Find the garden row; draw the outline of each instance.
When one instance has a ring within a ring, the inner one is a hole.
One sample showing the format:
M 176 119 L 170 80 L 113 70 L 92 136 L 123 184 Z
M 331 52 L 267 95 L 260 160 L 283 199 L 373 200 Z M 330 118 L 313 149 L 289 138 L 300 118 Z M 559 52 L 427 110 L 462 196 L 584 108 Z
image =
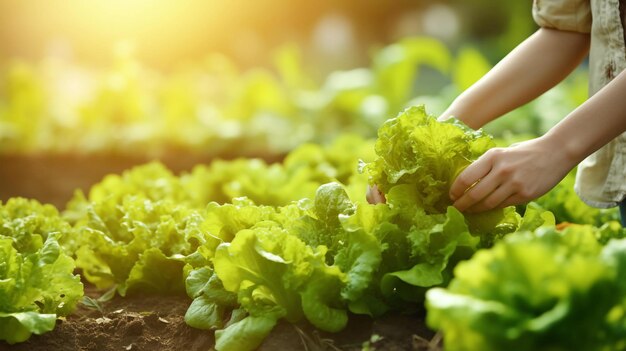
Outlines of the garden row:
M 236 149 L 241 156 L 282 155 L 305 142 L 327 143 L 344 133 L 354 133 L 371 139 L 386 118 L 409 106 L 426 103 L 434 114 L 441 113 L 453 98 L 487 72 L 491 65 L 474 47 L 464 47 L 454 53 L 437 39 L 415 36 L 375 50 L 369 67 L 333 72 L 324 77 L 315 74 L 296 47 L 286 46 L 274 52 L 274 67 L 242 71 L 225 56 L 214 54 L 201 61 L 192 62 L 168 73 L 157 72 L 143 65 L 127 53 L 120 53 L 110 69 L 96 69 L 58 58 L 51 57 L 36 64 L 18 61 L 0 61 L 0 154 L 116 154 L 154 157 L 180 150 L 210 157 L 229 155 Z M 587 96 L 583 73 L 576 75 L 549 93 L 549 97 L 530 104 L 502 120 L 491 124 L 486 131 L 500 137 L 507 132 L 537 134 L 544 131 Z
M 376 142 L 345 135 L 326 147 L 308 143 L 290 152 L 281 164 L 268 164 L 255 158 L 212 162 L 177 177 L 159 163 L 146 164 L 119 175 L 110 175 L 85 194 L 78 191 L 61 214 L 52 206 L 25 199 L 10 199 L 0 210 L 0 339 L 14 344 L 53 329 L 56 318 L 70 314 L 84 293 L 76 268 L 86 281 L 112 296 L 187 294 L 192 300 L 184 318 L 188 325 L 214 333 L 216 350 L 254 350 L 280 321 L 296 323 L 306 320 L 321 331 L 337 332 L 345 328 L 350 314 L 369 315 L 376 319 L 390 312 L 412 313 L 426 307 L 428 325 L 443 332 L 446 350 L 626 350 L 626 238 L 614 211 L 586 211 L 571 199 L 568 184 L 562 184 L 537 202 L 521 208 L 510 207 L 476 215 L 464 215 L 451 206 L 447 190 L 458 173 L 495 144 L 490 135 L 472 130 L 457 121 L 438 122 L 421 107 L 412 107 L 381 125 Z M 372 205 L 363 200 L 367 184 L 376 184 L 386 193 L 387 203 Z M 589 224 L 555 226 L 565 220 Z M 542 208 L 556 204 L 554 213 Z

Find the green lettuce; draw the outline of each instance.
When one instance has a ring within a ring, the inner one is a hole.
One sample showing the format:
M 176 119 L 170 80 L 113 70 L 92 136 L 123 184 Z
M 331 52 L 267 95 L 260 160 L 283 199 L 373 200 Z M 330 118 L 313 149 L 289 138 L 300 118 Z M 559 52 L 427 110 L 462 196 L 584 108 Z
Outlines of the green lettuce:
M 543 208 L 552 212 L 555 216 L 557 223 L 561 223 L 566 222 L 580 224 L 588 224 L 596 226 L 601 226 L 610 221 L 619 221 L 619 213 L 617 208 L 607 209 L 602 209 L 594 208 L 586 204 L 579 198 L 574 189 L 576 171 L 573 170 L 560 182 L 555 187 L 535 201 L 539 205 Z
M 340 331 L 347 323 L 348 301 L 360 299 L 370 284 L 375 270 L 380 262 L 380 245 L 374 236 L 357 228 L 343 228 L 340 218 L 354 213 L 354 206 L 343 187 L 336 182 L 320 186 L 313 200 L 304 199 L 282 207 L 259 206 L 246 199 L 237 199 L 236 204 L 210 204 L 207 210 L 206 229 L 224 241 L 213 252 L 213 267 L 207 266 L 192 270 L 187 279 L 187 292 L 194 300 L 185 318 L 191 326 L 206 329 L 216 329 L 217 348 L 221 350 L 244 350 L 256 348 L 280 318 L 294 323 L 306 319 L 318 328 L 328 331 Z M 233 317 L 227 321 L 230 310 Z
M 225 289 L 237 293 L 239 302 L 249 315 L 216 333 L 216 350 L 252 350 L 260 344 L 281 317 L 291 322 L 296 322 L 305 317 L 318 328 L 329 331 L 337 331 L 343 328 L 347 322 L 347 312 L 337 300 L 339 290 L 346 277 L 335 267 L 328 267 L 324 261 L 325 250 L 322 246 L 314 249 L 272 221 L 259 222 L 254 228 L 240 231 L 231 243 L 221 244 L 217 249 L 214 260 L 215 270 Z
M 313 196 L 319 183 L 311 178 L 312 172 L 306 168 L 299 168 L 289 169 L 280 164 L 269 164 L 260 159 L 242 159 L 229 161 L 219 160 L 214 161 L 208 166 L 201 165 L 195 167 L 191 174 L 182 176 L 181 181 L 189 193 L 189 199 L 191 203 L 197 206 L 208 203 L 212 201 L 220 203 L 230 203 L 233 198 L 246 197 L 258 204 L 277 206 L 282 206 L 299 199 Z
M 435 288 L 427 293 L 427 322 L 433 328 L 442 330 L 446 341 L 446 350 L 567 350 L 626 350 L 626 325 L 624 318 L 626 303 L 626 292 L 624 281 L 626 254 L 626 240 L 612 240 L 604 247 L 597 241 L 598 229 L 588 226 L 572 226 L 560 232 L 546 225 L 532 232 L 526 231 L 511 235 L 488 250 L 481 251 L 468 261 L 459 264 L 455 270 L 455 277 L 447 289 Z
M 117 286 L 117 290 L 122 296 L 137 291 L 168 294 L 184 292 L 184 267 L 187 262 L 200 261 L 206 263 L 203 257 L 195 254 L 198 248 L 212 241 L 214 246 L 220 243 L 218 239 L 205 234 L 203 227 L 204 217 L 201 212 L 165 200 L 153 201 L 141 196 L 127 196 L 122 198 L 119 203 L 106 198 L 103 202 L 89 204 L 86 208 L 86 216 L 78 220 L 74 227 L 77 242 L 76 259 L 77 266 L 81 268 L 86 279 L 101 289 Z
M 448 194 L 450 186 L 460 172 L 472 162 L 494 145 L 490 137 L 480 131 L 471 130 L 456 119 L 440 122 L 433 116 L 427 114 L 423 106 L 408 108 L 396 117 L 385 122 L 379 129 L 375 149 L 378 156 L 375 161 L 362 166 L 368 175 L 371 184 L 376 184 L 384 193 L 388 193 L 394 185 L 409 184 L 419 196 L 420 205 L 429 213 L 445 213 L 447 206 L 452 204 Z
M 18 197 L 9 199 L 3 206 L 0 202 L 0 236 L 7 236 L 13 239 L 15 248 L 20 252 L 32 253 L 40 249 L 42 245 L 50 234 L 58 234 L 59 241 L 63 243 L 67 243 L 71 241 L 71 226 L 64 219 L 60 217 L 58 210 L 53 206 L 48 204 L 41 204 L 37 201 Z
M 185 315 L 185 322 L 192 327 L 200 329 L 219 329 L 224 328 L 227 314 L 238 307 L 237 298 L 237 294 L 224 289 L 222 282 L 210 267 L 206 266 L 194 270 L 190 272 L 186 280 L 186 289 L 188 296 L 194 300 L 189 307 Z
M 388 194 L 394 186 L 406 185 L 405 190 L 417 194 L 417 205 L 429 214 L 443 214 L 452 203 L 449 197 L 449 190 L 456 177 L 470 164 L 489 149 L 495 146 L 492 138 L 480 130 L 474 131 L 454 118 L 440 123 L 434 116 L 428 114 L 423 106 L 409 107 L 396 117 L 385 122 L 379 129 L 375 149 L 378 156 L 373 162 L 361 164 L 361 170 L 367 174 L 370 185 L 377 185 L 379 189 Z M 509 232 L 514 230 L 515 216 L 512 209 L 497 209 L 488 212 L 466 216 L 471 232 L 476 233 L 491 234 L 499 232 Z
M 298 220 L 285 223 L 285 228 L 305 242 L 309 247 L 317 247 L 322 246 L 327 250 L 324 259 L 328 265 L 335 266 L 348 277 L 347 283 L 340 291 L 341 297 L 346 301 L 354 301 L 361 297 L 371 283 L 375 272 L 381 260 L 381 247 L 376 237 L 358 226 L 344 226 L 343 221 L 347 218 L 355 214 L 356 206 L 350 199 L 343 186 L 338 183 L 327 183 L 318 188 L 314 201 L 300 200 L 300 207 L 306 211 Z
M 352 312 L 377 316 L 389 310 L 418 310 L 423 303 L 424 294 L 428 288 L 447 284 L 451 277 L 451 270 L 458 261 L 468 258 L 480 246 L 481 238 L 470 234 L 468 227 L 462 214 L 450 206 L 445 214 L 427 214 L 419 205 L 416 193 L 408 191 L 409 185 L 400 185 L 393 188 L 388 194 L 388 203 L 375 205 L 359 204 L 354 215 L 342 217 L 342 223 L 345 228 L 352 230 L 357 229 L 373 236 L 376 240 L 380 256 L 379 262 L 374 266 L 365 291 L 356 299 L 350 300 L 350 308 Z
M 118 174 L 109 174 L 96 184 L 92 185 L 87 195 L 80 190 L 76 190 L 73 197 L 68 203 L 63 214 L 66 219 L 73 224 L 87 216 L 88 208 L 97 203 L 101 207 L 113 208 L 129 196 L 135 196 L 144 198 L 154 202 L 168 200 L 176 203 L 185 204 L 189 203 L 189 195 L 183 187 L 179 178 L 160 162 L 156 161 L 137 166 Z
M 260 222 L 269 221 L 282 222 L 292 218 L 296 219 L 301 215 L 301 211 L 296 204 L 283 207 L 279 207 L 256 205 L 250 200 L 246 198 L 235 198 L 232 204 L 220 204 L 213 202 L 208 205 L 204 215 L 205 219 L 202 225 L 202 229 L 209 239 L 192 254 L 194 259 L 188 259 L 185 270 L 189 272 L 185 282 L 187 295 L 194 300 L 185 315 L 186 322 L 191 326 L 201 329 L 224 329 L 227 315 L 239 306 L 237 302 L 237 294 L 225 290 L 221 281 L 214 271 L 212 263 L 218 245 L 222 243 L 231 242 L 240 231 L 251 228 Z
M 58 212 L 51 205 L 42 205 L 35 201 L 16 198 L 10 200 L 4 205 L 0 204 L 0 340 L 4 340 L 11 344 L 27 340 L 32 334 L 42 334 L 52 330 L 58 317 L 67 315 L 73 311 L 83 294 L 83 287 L 79 276 L 72 274 L 75 267 L 74 260 L 63 251 L 59 243 L 60 238 L 69 231 L 70 227 L 59 216 Z
M 233 198 L 246 197 L 258 205 L 285 206 L 291 202 L 306 198 L 313 198 L 319 186 L 328 182 L 337 181 L 347 185 L 357 183 L 361 188 L 354 191 L 355 196 L 359 190 L 363 199 L 365 180 L 357 171 L 358 159 L 372 159 L 372 143 L 354 135 L 347 135 L 338 138 L 328 145 L 304 144 L 289 153 L 282 163 L 269 164 L 259 159 L 215 160 L 209 166 L 202 165 L 196 166 L 191 173 L 182 175 L 181 182 L 189 196 L 190 203 L 197 207 L 213 201 L 222 204 L 232 202 Z

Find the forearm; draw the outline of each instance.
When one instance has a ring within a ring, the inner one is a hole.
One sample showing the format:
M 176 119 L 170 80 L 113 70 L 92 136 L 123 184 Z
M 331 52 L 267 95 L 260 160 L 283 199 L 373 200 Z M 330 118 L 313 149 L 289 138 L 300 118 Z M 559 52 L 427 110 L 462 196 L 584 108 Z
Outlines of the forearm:
M 460 119 L 472 128 L 478 128 L 498 117 L 534 99 L 558 83 L 571 73 L 587 54 L 589 49 L 589 35 L 585 34 L 541 28 L 517 47 L 482 78 L 458 97 L 442 115 L 439 119 L 446 119 L 453 116 Z
M 622 133 L 626 131 L 626 71 L 623 71 L 611 82 L 571 113 L 541 138 L 549 145 L 563 151 L 570 162 L 575 165 Z

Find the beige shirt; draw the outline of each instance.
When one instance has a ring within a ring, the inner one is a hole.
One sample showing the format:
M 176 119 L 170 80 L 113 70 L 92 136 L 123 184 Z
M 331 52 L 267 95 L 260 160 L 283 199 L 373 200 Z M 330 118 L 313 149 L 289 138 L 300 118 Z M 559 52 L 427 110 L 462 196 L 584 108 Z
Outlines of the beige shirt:
M 590 33 L 591 39 L 589 62 L 589 92 L 590 96 L 596 93 L 622 71 L 626 68 L 626 52 L 623 21 L 623 4 L 618 0 L 533 0 L 533 17 L 536 23 L 542 27 L 586 33 Z M 583 201 L 592 206 L 604 208 L 615 206 L 626 197 L 626 133 L 624 133 L 584 160 L 578 167 L 575 189 Z M 626 98 L 626 90 L 623 97 Z M 626 118 L 626 110 L 623 117 Z

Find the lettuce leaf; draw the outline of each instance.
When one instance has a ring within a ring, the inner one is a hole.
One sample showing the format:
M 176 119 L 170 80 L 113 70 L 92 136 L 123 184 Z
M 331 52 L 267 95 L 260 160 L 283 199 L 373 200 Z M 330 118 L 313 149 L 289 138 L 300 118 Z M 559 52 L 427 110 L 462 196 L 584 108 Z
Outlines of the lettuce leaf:
M 355 215 L 355 205 L 348 196 L 345 189 L 339 183 L 327 183 L 318 188 L 314 201 L 303 200 L 298 204 L 306 212 L 297 221 L 287 222 L 284 227 L 305 242 L 308 246 L 315 247 L 322 246 L 326 249 L 325 260 L 327 264 L 337 268 L 347 276 L 347 282 L 340 290 L 341 297 L 348 301 L 357 301 L 371 283 L 375 272 L 381 261 L 381 247 L 376 237 L 371 233 L 364 230 L 354 221 L 349 224 L 343 225 L 351 216 Z
M 452 203 L 448 196 L 449 189 L 458 174 L 473 161 L 494 145 L 490 137 L 481 131 L 473 131 L 454 118 L 444 122 L 437 121 L 435 117 L 427 114 L 424 106 L 408 108 L 396 117 L 385 122 L 379 129 L 375 149 L 378 156 L 375 161 L 364 165 L 363 169 L 368 175 L 371 184 L 376 184 L 383 192 L 388 193 L 394 185 L 409 184 L 419 197 L 421 207 L 428 213 L 443 213 Z
M 67 315 L 73 311 L 83 294 L 83 287 L 79 276 L 72 274 L 75 267 L 73 259 L 66 254 L 59 244 L 60 238 L 69 231 L 69 225 L 62 221 L 55 209 L 48 205 L 42 205 L 33 200 L 12 199 L 5 205 L 0 204 L 0 339 L 12 344 L 25 341 L 33 334 L 42 334 L 54 328 L 57 317 Z
M 480 130 L 474 131 L 454 118 L 440 123 L 434 116 L 428 114 L 423 106 L 409 107 L 396 117 L 385 122 L 379 129 L 375 149 L 378 156 L 373 162 L 361 164 L 361 170 L 367 174 L 371 185 L 377 185 L 386 195 L 397 185 L 406 185 L 405 191 L 417 194 L 416 205 L 428 214 L 443 214 L 452 203 L 448 196 L 450 187 L 458 175 L 470 164 L 489 149 L 495 146 L 492 138 Z M 497 210 L 466 216 L 471 233 L 493 235 L 497 233 L 514 231 L 517 220 L 513 209 Z
M 345 280 L 345 276 L 335 267 L 329 267 L 324 263 L 325 250 L 322 246 L 315 250 L 274 222 L 264 221 L 249 229 L 244 229 L 237 234 L 231 243 L 223 243 L 217 249 L 214 260 L 215 271 L 222 282 L 225 289 L 238 294 L 238 301 L 247 313 L 246 317 L 216 332 L 216 350 L 250 350 L 256 348 L 279 319 L 283 318 L 291 322 L 296 322 L 305 317 L 317 327 L 329 331 L 337 331 L 344 327 L 347 322 L 347 315 L 338 298 L 338 293 Z M 232 338 L 234 331 L 238 333 L 237 338 Z
M 223 328 L 227 313 L 237 307 L 237 295 L 224 289 L 222 282 L 210 267 L 202 267 L 191 271 L 186 280 L 186 287 L 187 293 L 193 300 L 185 315 L 185 322 L 192 327 L 200 329 L 218 329 Z
M 71 233 L 71 227 L 64 219 L 59 216 L 59 212 L 54 206 L 47 204 L 42 204 L 35 200 L 31 200 L 17 197 L 9 199 L 3 206 L 0 202 L 0 236 L 7 236 L 13 238 L 15 248 L 22 253 L 31 253 L 37 251 L 50 234 L 59 234 L 59 239 L 62 243 L 67 244 L 72 240 Z M 71 250 L 67 251 L 71 254 Z
M 205 258 L 194 255 L 199 247 L 211 242 L 217 247 L 218 240 L 206 234 L 203 229 L 204 217 L 201 212 L 165 200 L 153 201 L 141 196 L 127 196 L 119 199 L 120 203 L 108 198 L 103 201 L 90 204 L 86 209 L 86 217 L 79 219 L 74 228 L 77 239 L 76 263 L 83 271 L 84 277 L 99 288 L 104 289 L 116 285 L 119 293 L 123 296 L 128 292 L 139 291 L 167 294 L 184 292 L 184 283 L 183 268 L 188 261 L 199 260 L 206 263 Z M 167 280 L 163 279 L 163 272 L 167 272 Z
M 600 209 L 589 206 L 579 198 L 574 189 L 576 170 L 572 170 L 563 180 L 547 193 L 535 200 L 535 203 L 554 214 L 557 223 L 561 223 L 566 222 L 580 224 L 587 224 L 597 226 L 601 226 L 610 221 L 619 221 L 619 212 L 617 208 L 605 209 Z
M 561 232 L 549 227 L 542 227 L 533 232 L 521 232 L 513 234 L 495 245 L 492 249 L 481 251 L 468 261 L 459 264 L 455 270 L 455 277 L 447 289 L 435 288 L 427 293 L 427 321 L 430 326 L 443 331 L 447 350 L 499 350 L 510 349 L 521 350 L 623 350 L 626 333 L 626 324 L 623 319 L 626 294 L 623 281 L 623 263 L 626 257 L 626 245 L 623 240 L 613 240 L 604 248 L 596 239 L 598 229 L 588 226 L 572 226 Z
M 350 300 L 350 307 L 353 312 L 377 316 L 389 310 L 401 310 L 406 311 L 419 309 L 424 300 L 424 293 L 428 288 L 447 284 L 451 277 L 451 270 L 458 261 L 470 257 L 479 246 L 480 238 L 470 234 L 463 215 L 450 206 L 445 214 L 427 214 L 419 207 L 416 193 L 407 191 L 408 185 L 400 185 L 393 188 L 388 195 L 389 203 L 375 205 L 359 204 L 354 215 L 343 217 L 343 226 L 348 229 L 358 228 L 376 239 L 380 257 L 370 271 L 368 281 L 361 294 Z

